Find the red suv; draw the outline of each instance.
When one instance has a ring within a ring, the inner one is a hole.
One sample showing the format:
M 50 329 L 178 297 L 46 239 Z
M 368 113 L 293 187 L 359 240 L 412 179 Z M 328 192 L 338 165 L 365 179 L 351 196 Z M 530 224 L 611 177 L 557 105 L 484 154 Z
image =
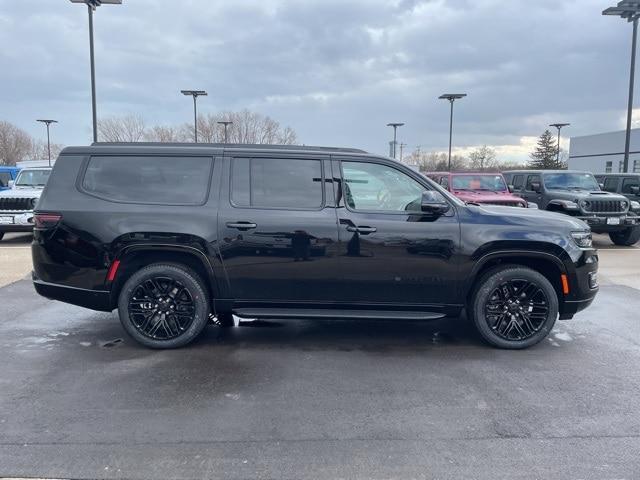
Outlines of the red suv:
M 455 195 L 463 201 L 482 204 L 522 207 L 526 208 L 528 206 L 525 200 L 512 194 L 509 190 L 503 176 L 499 173 L 466 173 L 435 172 L 426 174 L 427 176 Z

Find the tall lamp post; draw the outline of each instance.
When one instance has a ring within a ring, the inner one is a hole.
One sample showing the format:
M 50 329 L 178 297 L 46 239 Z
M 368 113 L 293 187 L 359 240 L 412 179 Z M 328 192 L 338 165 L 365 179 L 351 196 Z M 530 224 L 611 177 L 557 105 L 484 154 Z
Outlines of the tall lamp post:
M 562 128 L 570 125 L 570 123 L 556 123 L 548 125 L 552 127 L 556 127 L 558 133 L 557 140 L 557 161 L 559 164 L 560 146 L 560 140 L 561 130 Z
M 618 2 L 617 6 L 605 9 L 602 13 L 604 15 L 618 16 L 628 21 L 633 23 L 630 76 L 629 87 L 626 132 L 623 169 L 624 174 L 628 172 L 631 127 L 633 103 L 634 82 L 636 47 L 638 24 L 638 19 L 640 16 L 640 1 L 623 0 Z
M 207 96 L 207 92 L 202 90 L 181 90 L 181 93 L 186 96 L 193 96 L 194 114 L 194 137 L 195 143 L 198 143 L 197 132 L 197 96 Z
M 452 136 L 453 114 L 453 110 L 454 100 L 461 99 L 467 96 L 467 94 L 444 94 L 439 97 L 439 99 L 449 100 L 450 104 L 450 117 L 449 140 L 448 165 L 448 170 L 451 171 L 451 163 L 452 141 Z
M 50 139 L 50 124 L 54 123 L 58 123 L 58 121 L 57 120 L 49 119 L 38 119 L 37 122 L 40 122 L 46 124 L 47 136 L 48 160 L 49 166 L 51 166 L 51 160 Z
M 234 123 L 231 121 L 218 121 L 217 123 L 224 126 L 224 143 L 227 144 L 228 142 L 227 129 L 228 125 L 230 125 Z
M 396 160 L 397 140 L 397 128 L 402 126 L 405 124 L 403 123 L 388 123 L 387 126 L 389 126 L 393 128 L 393 136 L 392 153 L 392 157 Z
M 92 106 L 92 118 L 93 138 L 93 142 L 98 142 L 97 129 L 96 93 L 95 76 L 94 42 L 93 33 L 93 11 L 99 6 L 103 4 L 122 4 L 122 0 L 69 0 L 73 3 L 79 3 L 86 4 L 88 8 L 89 24 L 89 36 L 90 58 L 91 80 Z

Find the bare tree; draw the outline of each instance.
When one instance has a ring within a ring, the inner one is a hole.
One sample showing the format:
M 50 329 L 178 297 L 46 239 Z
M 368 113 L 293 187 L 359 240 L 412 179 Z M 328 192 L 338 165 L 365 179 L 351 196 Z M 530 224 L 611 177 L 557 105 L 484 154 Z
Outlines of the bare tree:
M 477 148 L 469 154 L 470 165 L 471 169 L 479 170 L 481 171 L 489 169 L 490 170 L 495 168 L 497 164 L 496 158 L 496 154 L 495 150 L 485 145 L 481 147 Z
M 132 114 L 120 117 L 107 117 L 98 121 L 98 131 L 102 141 L 111 142 L 139 142 L 144 138 L 145 132 L 145 125 L 144 121 L 140 115 Z
M 35 160 L 42 160 L 48 158 L 48 146 L 46 141 L 32 139 L 30 149 L 28 155 L 29 158 Z M 64 146 L 60 144 L 51 143 L 50 147 L 51 151 L 51 158 L 53 159 L 57 158 Z
M 157 142 L 180 142 L 185 141 L 186 137 L 183 128 L 171 126 L 155 126 L 145 131 L 144 138 L 146 141 Z
M 448 157 L 447 153 L 441 152 L 423 152 L 416 150 L 409 157 L 409 163 L 417 164 L 421 172 L 448 171 Z M 465 170 L 467 161 L 465 157 L 458 155 L 452 155 L 451 160 L 451 171 Z
M 24 160 L 28 157 L 32 143 L 31 137 L 25 131 L 6 121 L 0 121 L 0 165 L 15 165 L 16 162 Z

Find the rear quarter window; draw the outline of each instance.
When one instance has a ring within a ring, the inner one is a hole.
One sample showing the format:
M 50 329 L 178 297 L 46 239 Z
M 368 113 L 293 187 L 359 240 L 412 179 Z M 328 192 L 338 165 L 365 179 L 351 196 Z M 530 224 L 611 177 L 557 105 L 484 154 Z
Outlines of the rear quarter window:
M 111 201 L 130 203 L 177 205 L 203 205 L 207 199 L 213 161 L 211 157 L 142 156 L 94 156 L 89 159 L 81 184 L 82 190 L 89 194 Z

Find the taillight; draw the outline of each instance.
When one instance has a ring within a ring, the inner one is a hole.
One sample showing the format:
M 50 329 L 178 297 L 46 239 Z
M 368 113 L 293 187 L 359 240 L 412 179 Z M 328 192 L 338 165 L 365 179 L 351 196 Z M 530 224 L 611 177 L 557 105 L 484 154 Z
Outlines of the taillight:
M 34 219 L 35 227 L 41 229 L 47 229 L 52 228 L 58 225 L 62 218 L 62 216 L 58 214 L 46 213 L 34 214 Z

